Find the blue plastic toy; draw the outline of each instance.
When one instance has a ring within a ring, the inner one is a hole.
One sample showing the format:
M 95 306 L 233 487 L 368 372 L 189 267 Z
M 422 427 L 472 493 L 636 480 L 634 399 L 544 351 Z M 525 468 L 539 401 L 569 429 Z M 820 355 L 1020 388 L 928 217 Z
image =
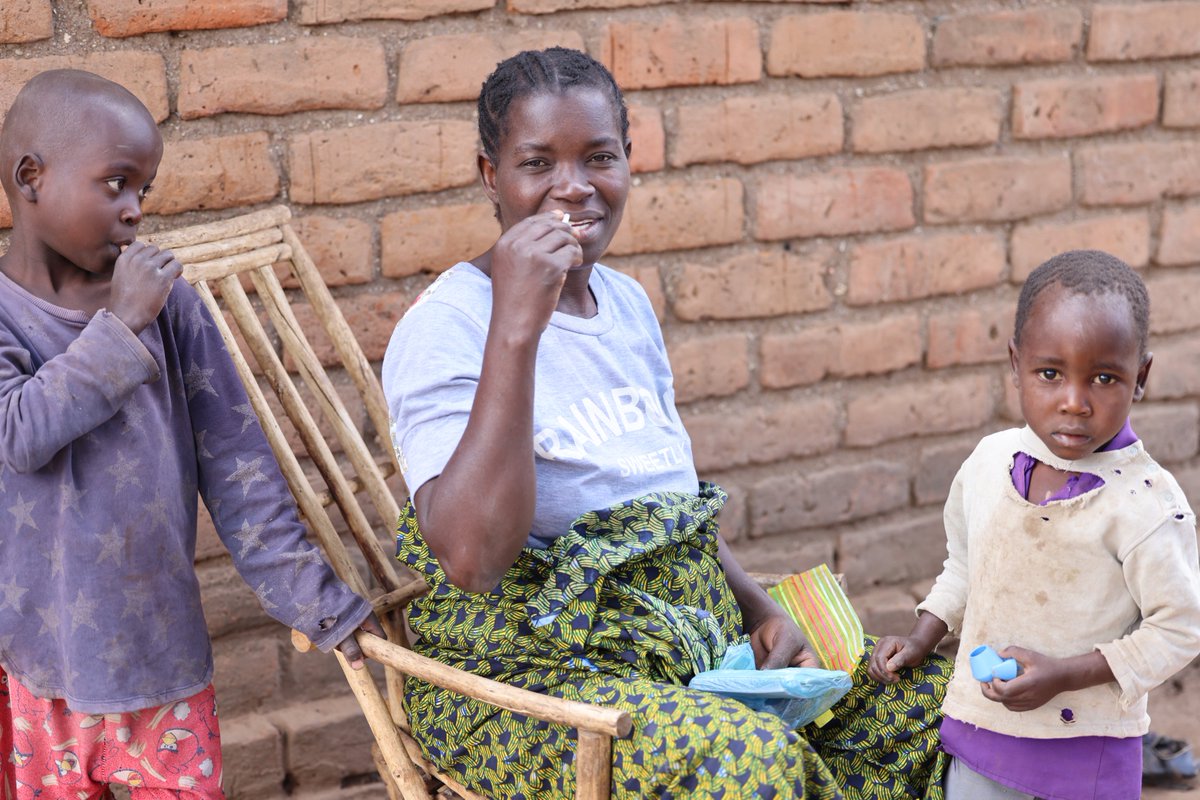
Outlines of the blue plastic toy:
M 1021 671 L 1017 662 L 1012 658 L 1002 659 L 990 645 L 982 645 L 972 650 L 969 657 L 972 674 L 976 680 L 986 683 L 995 679 L 1006 680 L 1013 680 Z

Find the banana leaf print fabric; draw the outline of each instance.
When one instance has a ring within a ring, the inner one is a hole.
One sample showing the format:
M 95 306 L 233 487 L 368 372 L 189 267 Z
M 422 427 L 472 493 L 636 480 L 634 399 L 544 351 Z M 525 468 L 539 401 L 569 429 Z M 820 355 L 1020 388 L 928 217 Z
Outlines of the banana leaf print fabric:
M 432 590 L 409 606 L 409 622 L 417 636 L 413 649 L 455 667 L 530 690 L 570 699 L 625 708 L 635 720 L 632 736 L 613 742 L 613 797 L 618 798 L 795 798 L 884 800 L 914 798 L 940 799 L 940 777 L 945 757 L 938 748 L 939 709 L 951 665 L 934 659 L 901 685 L 879 686 L 865 676 L 866 655 L 854 675 L 855 687 L 834 710 L 836 719 L 824 727 L 792 731 L 777 717 L 683 685 L 696 672 L 715 667 L 727 647 L 744 640 L 740 613 L 717 557 L 716 515 L 727 497 L 717 486 L 702 483 L 699 494 L 657 493 L 584 514 L 546 550 L 525 549 L 492 593 L 468 593 L 449 583 L 421 536 L 411 502 L 405 507 L 398 525 L 398 558 L 424 576 Z M 574 797 L 575 731 L 500 709 L 410 678 L 406 682 L 406 704 L 415 736 L 430 760 L 484 795 L 522 800 L 545 800 Z

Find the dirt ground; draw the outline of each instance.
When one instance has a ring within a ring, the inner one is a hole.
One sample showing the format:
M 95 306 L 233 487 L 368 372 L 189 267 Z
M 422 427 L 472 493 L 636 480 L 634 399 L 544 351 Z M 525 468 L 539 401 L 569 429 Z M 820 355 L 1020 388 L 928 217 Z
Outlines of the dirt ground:
M 1151 726 L 1154 731 L 1166 736 L 1187 741 L 1200 751 L 1200 660 L 1151 694 L 1150 703 Z M 1162 800 L 1200 800 L 1200 781 L 1194 780 L 1167 788 L 1147 787 L 1142 798 Z

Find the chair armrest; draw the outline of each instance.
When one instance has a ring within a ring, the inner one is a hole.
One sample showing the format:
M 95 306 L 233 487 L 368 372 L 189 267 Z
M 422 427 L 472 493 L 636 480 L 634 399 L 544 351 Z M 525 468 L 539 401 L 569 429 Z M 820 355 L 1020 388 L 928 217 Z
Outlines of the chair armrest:
M 406 674 L 458 693 L 510 711 L 585 731 L 623 738 L 628 736 L 632 728 L 632 719 L 627 711 L 549 696 L 515 687 L 457 669 L 365 632 L 358 632 L 357 639 L 364 653 L 371 658 Z

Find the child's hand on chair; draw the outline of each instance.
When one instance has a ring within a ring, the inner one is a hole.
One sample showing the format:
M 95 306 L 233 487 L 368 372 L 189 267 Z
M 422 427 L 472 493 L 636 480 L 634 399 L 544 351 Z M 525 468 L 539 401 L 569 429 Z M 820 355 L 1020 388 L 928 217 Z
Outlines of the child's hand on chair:
M 362 669 L 365 662 L 365 657 L 355 637 L 357 632 L 356 630 L 340 642 L 336 647 L 350 664 L 353 669 Z M 376 615 L 372 612 L 357 629 L 385 639 L 388 637 Z

